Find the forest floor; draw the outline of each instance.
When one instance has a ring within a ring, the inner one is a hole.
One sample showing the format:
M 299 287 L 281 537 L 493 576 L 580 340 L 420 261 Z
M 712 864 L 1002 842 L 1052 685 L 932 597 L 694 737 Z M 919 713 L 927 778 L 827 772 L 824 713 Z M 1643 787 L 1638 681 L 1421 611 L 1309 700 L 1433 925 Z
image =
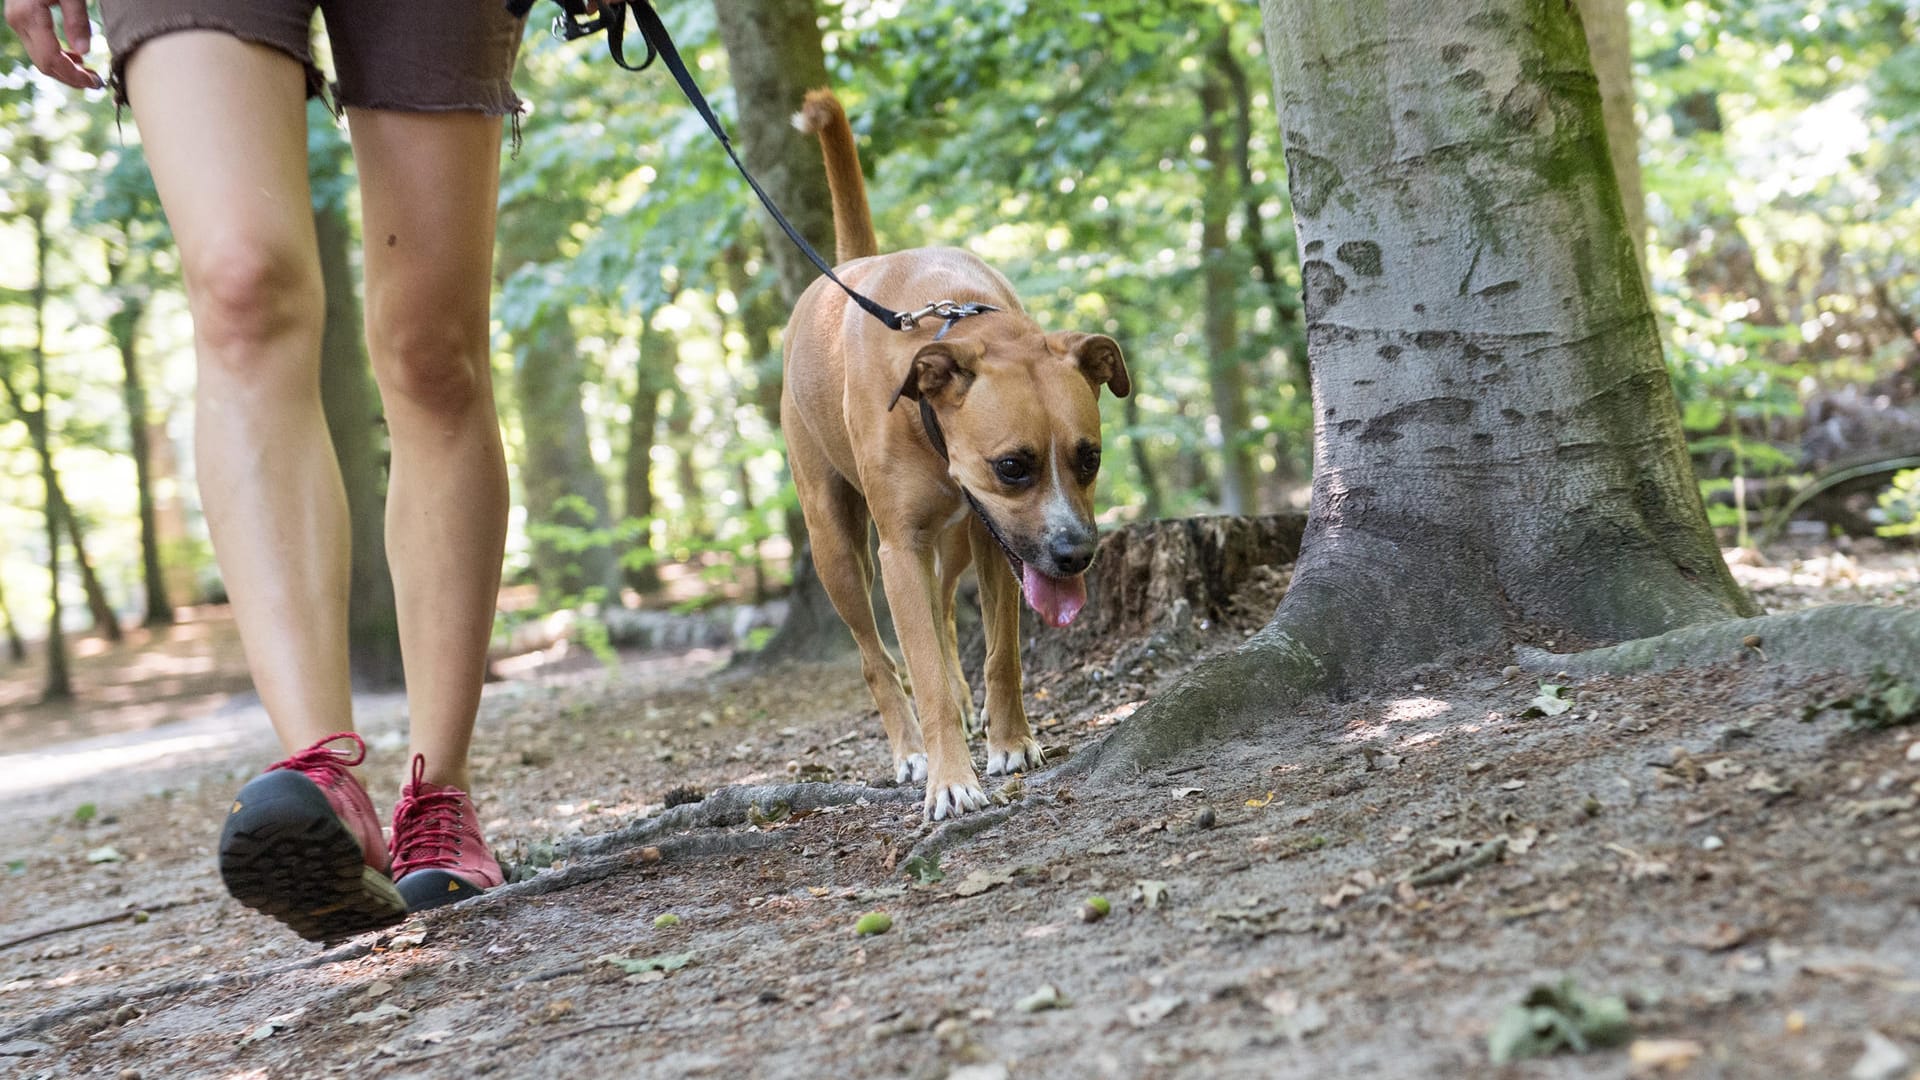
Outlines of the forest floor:
M 626 657 L 615 669 L 568 663 L 488 688 L 473 760 L 484 822 L 497 851 L 530 881 L 325 951 L 227 900 L 212 865 L 218 822 L 231 791 L 278 752 L 256 705 L 216 709 L 186 686 L 167 720 L 144 711 L 32 731 L 30 708 L 8 704 L 0 776 L 0 1069 L 27 1076 L 795 1076 L 900 1077 L 1777 1076 L 1903 1078 L 1920 1070 L 1920 727 L 1865 731 L 1833 712 L 1803 723 L 1802 708 L 1860 688 L 1839 678 L 1785 677 L 1760 649 L 1713 669 L 1577 683 L 1558 716 L 1527 715 L 1541 687 L 1498 661 L 1427 670 L 1386 692 L 1278 713 L 1262 739 L 1213 748 L 1111 788 L 1038 777 L 980 833 L 948 839 L 936 869 L 903 873 L 904 854 L 929 835 L 913 793 L 876 785 L 860 802 L 817 810 L 762 806 L 755 822 L 633 839 L 673 789 L 831 781 L 840 791 L 889 772 L 880 727 L 852 662 L 738 673 L 716 652 Z M 1212 627 L 1194 647 L 1111 667 L 1122 642 L 1073 671 L 1031 673 L 1030 706 L 1044 744 L 1079 752 L 1158 687 L 1248 630 L 1252 617 Z M 1850 556 L 1826 550 L 1732 560 L 1770 611 L 1845 600 L 1920 605 L 1920 555 L 1864 545 Z M 1564 978 L 1629 1007 L 1632 1044 L 1493 1068 L 1487 1033 L 1532 987 Z M 402 702 L 389 696 L 360 702 L 381 807 L 390 807 L 404 762 Z M 870 910 L 891 915 L 891 932 L 857 937 L 854 923 Z M 1082 921 L 1084 900 L 1110 900 L 1109 917 Z

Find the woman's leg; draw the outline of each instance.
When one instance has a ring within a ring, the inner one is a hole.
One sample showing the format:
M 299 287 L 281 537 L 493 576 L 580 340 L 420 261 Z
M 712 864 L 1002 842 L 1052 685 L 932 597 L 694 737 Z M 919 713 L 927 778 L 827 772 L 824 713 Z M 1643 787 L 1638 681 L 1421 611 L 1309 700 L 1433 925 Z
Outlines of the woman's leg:
M 426 782 L 470 790 L 467 760 L 498 592 L 508 510 L 507 475 L 491 383 L 489 304 L 502 120 L 473 111 L 407 112 L 349 107 L 348 121 L 361 183 L 365 245 L 366 317 L 369 348 L 390 431 L 392 450 L 386 542 L 394 580 L 411 722 L 411 752 L 423 756 Z
M 290 752 L 352 727 L 347 642 L 349 531 L 345 498 L 319 397 L 318 368 L 324 306 L 308 186 L 305 106 L 307 79 L 301 63 L 283 52 L 214 32 L 190 31 L 163 35 L 143 44 L 128 62 L 124 78 L 147 158 L 179 249 L 194 323 L 198 365 L 195 426 L 196 460 L 203 507 L 257 690 L 283 744 Z

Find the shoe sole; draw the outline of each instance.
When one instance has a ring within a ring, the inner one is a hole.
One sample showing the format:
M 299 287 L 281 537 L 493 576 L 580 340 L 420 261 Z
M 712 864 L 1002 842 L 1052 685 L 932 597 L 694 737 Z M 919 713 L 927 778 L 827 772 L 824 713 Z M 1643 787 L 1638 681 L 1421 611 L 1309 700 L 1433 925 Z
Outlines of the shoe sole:
M 396 883 L 395 887 L 412 913 L 456 903 L 482 894 L 485 890 L 448 871 L 436 869 L 424 869 L 407 874 Z
M 315 782 L 293 770 L 278 770 L 258 776 L 239 791 L 225 823 L 219 845 L 219 871 L 231 895 L 244 905 L 280 921 L 308 941 L 330 943 L 404 920 L 408 905 L 385 875 L 367 865 L 358 841 L 338 817 Z

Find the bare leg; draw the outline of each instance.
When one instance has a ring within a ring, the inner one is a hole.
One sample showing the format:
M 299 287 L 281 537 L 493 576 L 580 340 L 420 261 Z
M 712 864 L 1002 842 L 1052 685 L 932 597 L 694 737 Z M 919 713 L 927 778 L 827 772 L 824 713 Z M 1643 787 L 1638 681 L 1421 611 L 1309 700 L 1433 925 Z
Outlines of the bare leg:
M 507 475 L 491 383 L 489 308 L 501 119 L 468 112 L 415 113 L 352 109 L 348 120 L 362 187 L 369 349 L 393 441 L 386 535 L 394 582 L 411 720 L 411 752 L 425 756 L 427 781 L 471 790 L 467 761 L 497 598 L 508 511 Z
M 126 73 L 134 114 L 161 199 L 179 247 L 194 324 L 197 361 L 196 457 L 203 507 L 257 690 L 283 744 L 291 752 L 352 726 L 347 637 L 349 533 L 346 503 L 319 396 L 318 365 L 324 306 L 308 186 L 304 73 L 299 63 L 278 51 L 215 33 L 181 32 L 153 39 L 134 55 Z

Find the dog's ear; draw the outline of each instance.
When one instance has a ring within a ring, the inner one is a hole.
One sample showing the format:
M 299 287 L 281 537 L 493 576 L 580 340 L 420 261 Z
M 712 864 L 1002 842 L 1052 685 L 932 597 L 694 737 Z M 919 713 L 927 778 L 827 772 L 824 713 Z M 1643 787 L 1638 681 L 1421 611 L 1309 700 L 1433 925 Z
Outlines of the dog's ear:
M 984 349 L 978 342 L 963 340 L 930 342 L 921 348 L 912 359 L 904 380 L 889 404 L 889 411 L 903 397 L 916 401 L 933 398 L 950 389 L 963 394 L 972 381 L 976 364 L 984 356 Z
M 1130 379 L 1121 349 L 1115 340 L 1105 335 L 1074 332 L 1061 332 L 1049 336 L 1055 348 L 1074 362 L 1089 381 L 1097 388 L 1102 385 L 1108 386 L 1117 397 L 1126 398 L 1131 392 Z

